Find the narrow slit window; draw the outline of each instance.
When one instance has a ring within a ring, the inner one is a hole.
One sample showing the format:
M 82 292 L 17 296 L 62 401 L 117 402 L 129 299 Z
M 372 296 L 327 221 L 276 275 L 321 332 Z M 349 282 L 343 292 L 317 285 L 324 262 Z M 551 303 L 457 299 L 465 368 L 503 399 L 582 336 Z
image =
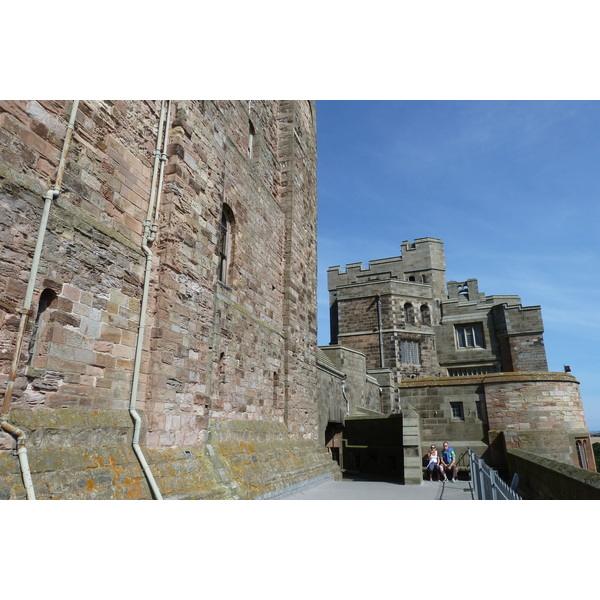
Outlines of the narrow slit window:
M 255 148 L 254 149 L 255 141 L 256 131 L 252 121 L 249 121 L 248 145 L 248 158 L 252 160 L 254 158 L 254 154 Z
M 413 308 L 412 304 L 408 303 L 406 303 L 403 308 L 403 315 L 405 323 L 406 324 L 412 324 L 414 320 L 413 315 Z
M 224 284 L 228 284 L 231 258 L 233 219 L 233 214 L 230 208 L 224 204 L 221 217 L 218 253 L 218 280 Z

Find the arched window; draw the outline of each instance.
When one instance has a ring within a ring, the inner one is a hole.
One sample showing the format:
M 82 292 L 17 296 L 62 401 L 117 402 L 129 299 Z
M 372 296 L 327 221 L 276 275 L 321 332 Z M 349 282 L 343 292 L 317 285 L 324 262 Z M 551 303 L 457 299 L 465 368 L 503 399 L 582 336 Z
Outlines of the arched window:
M 425 325 L 431 325 L 431 320 L 429 307 L 427 305 L 423 305 L 420 307 L 421 319 L 421 323 Z
M 576 439 L 576 445 L 578 460 L 580 468 L 588 469 L 587 450 L 587 440 Z
M 411 303 L 406 303 L 403 308 L 403 315 L 405 324 L 412 324 L 414 321 L 413 311 L 413 307 Z
M 233 213 L 228 205 L 224 204 L 222 211 L 220 227 L 220 232 L 218 248 L 218 280 L 224 284 L 228 283 L 231 258 L 233 219 Z

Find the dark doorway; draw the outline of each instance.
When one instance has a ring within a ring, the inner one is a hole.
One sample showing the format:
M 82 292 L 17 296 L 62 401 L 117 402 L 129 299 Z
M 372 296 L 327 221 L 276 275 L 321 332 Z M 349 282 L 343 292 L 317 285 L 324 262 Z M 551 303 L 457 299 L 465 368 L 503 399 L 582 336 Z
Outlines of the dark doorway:
M 325 445 L 328 449 L 333 459 L 343 468 L 343 456 L 342 449 L 343 427 L 342 423 L 328 422 L 325 433 Z
M 389 415 L 381 418 L 348 418 L 345 423 L 344 430 L 344 476 L 354 478 L 358 477 L 384 481 L 404 482 L 404 465 L 402 415 Z

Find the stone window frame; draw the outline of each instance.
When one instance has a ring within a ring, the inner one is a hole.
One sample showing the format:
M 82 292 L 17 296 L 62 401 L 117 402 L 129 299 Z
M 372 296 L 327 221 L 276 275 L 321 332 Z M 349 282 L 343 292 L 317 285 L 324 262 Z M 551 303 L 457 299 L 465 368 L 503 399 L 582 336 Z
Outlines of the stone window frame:
M 414 324 L 414 308 L 411 302 L 405 302 L 403 306 L 403 318 L 406 325 L 410 324 Z
M 485 348 L 485 344 L 483 324 L 481 323 L 472 323 L 456 325 L 454 326 L 455 334 L 455 341 L 457 349 L 462 349 Z
M 413 364 L 420 365 L 420 349 L 418 340 L 404 339 L 400 341 L 400 355 L 401 363 L 406 364 Z
M 575 441 L 577 456 L 580 468 L 584 469 L 589 470 L 588 447 L 589 449 L 588 438 L 576 438 Z
M 426 304 L 422 304 L 420 308 L 420 312 L 421 322 L 422 324 L 427 326 L 431 326 L 431 311 L 430 307 Z
M 259 165 L 264 143 L 264 138 L 257 128 L 254 120 L 250 119 L 248 121 L 247 155 L 248 161 L 256 167 Z
M 451 416 L 452 420 L 460 420 L 465 421 L 464 412 L 464 402 L 450 402 Z

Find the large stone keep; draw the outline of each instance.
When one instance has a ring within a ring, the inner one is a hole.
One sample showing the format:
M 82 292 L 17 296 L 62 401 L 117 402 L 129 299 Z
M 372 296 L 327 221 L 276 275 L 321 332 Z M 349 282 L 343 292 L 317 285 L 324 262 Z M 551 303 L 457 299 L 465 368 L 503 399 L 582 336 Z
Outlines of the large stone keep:
M 151 498 L 151 490 L 130 447 L 133 426 L 128 411 L 133 400 L 143 422 L 140 441 L 157 484 L 165 497 L 258 497 L 312 478 L 338 473 L 337 468 L 317 440 L 316 370 L 316 152 L 314 103 L 307 101 L 183 101 L 179 102 L 87 101 L 78 104 L 60 192 L 52 202 L 29 316 L 18 363 L 8 421 L 26 433 L 33 482 L 38 498 Z M 0 386 L 7 383 L 46 192 L 55 183 L 72 102 L 0 102 Z M 0 441 L 0 498 L 24 497 L 13 437 L 3 431 Z M 133 381 L 138 347 L 139 378 Z

